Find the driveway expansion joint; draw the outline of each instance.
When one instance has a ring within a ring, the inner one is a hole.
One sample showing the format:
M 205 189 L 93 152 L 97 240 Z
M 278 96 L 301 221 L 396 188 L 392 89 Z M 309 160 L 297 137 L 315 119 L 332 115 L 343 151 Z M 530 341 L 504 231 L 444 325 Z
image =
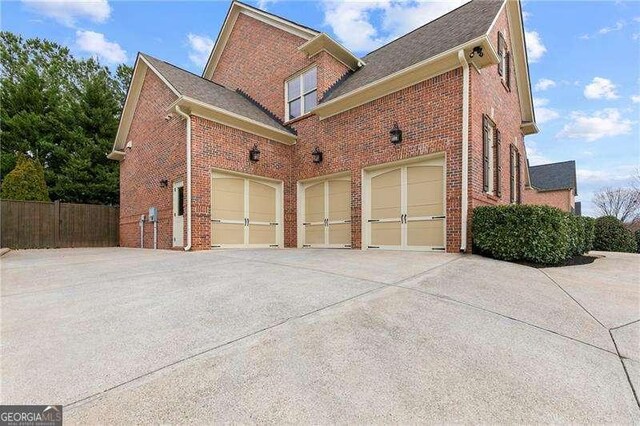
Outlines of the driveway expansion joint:
M 608 330 L 610 329 L 607 327 L 597 318 L 588 310 L 576 299 L 555 280 L 544 271 L 541 269 L 535 268 L 539 271 L 544 275 L 559 288 L 589 315 L 599 324 L 605 329 Z
M 623 359 L 629 359 L 622 356 L 621 355 L 613 334 L 611 330 L 608 331 L 612 340 L 618 356 L 629 385 L 637 405 L 640 410 L 640 399 L 631 379 L 626 366 Z
M 429 296 L 463 305 L 471 308 L 502 317 L 539 330 L 553 334 L 557 336 L 577 342 L 608 353 L 617 357 L 618 354 L 607 349 L 598 346 L 560 333 L 528 322 L 520 319 L 485 308 L 463 301 L 458 300 L 447 296 L 437 294 L 414 288 L 406 287 L 399 285 L 395 285 L 395 287 L 401 288 L 406 290 L 413 291 Z

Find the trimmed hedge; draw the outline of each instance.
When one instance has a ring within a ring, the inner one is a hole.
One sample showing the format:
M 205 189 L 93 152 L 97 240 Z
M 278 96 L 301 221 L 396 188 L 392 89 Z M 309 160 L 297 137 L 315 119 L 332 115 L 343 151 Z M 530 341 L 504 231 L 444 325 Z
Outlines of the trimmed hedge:
M 593 242 L 594 221 L 590 218 L 577 217 L 553 207 L 532 205 L 505 205 L 501 206 L 486 206 L 475 208 L 473 214 L 473 245 L 482 253 L 497 259 L 512 261 L 524 261 L 548 265 L 556 265 L 562 263 L 572 256 L 583 254 L 591 249 Z
M 620 220 L 613 216 L 603 216 L 595 220 L 595 231 L 594 248 L 595 250 L 619 252 L 630 252 L 635 253 L 638 247 L 636 241 L 632 232 L 625 228 L 624 224 Z

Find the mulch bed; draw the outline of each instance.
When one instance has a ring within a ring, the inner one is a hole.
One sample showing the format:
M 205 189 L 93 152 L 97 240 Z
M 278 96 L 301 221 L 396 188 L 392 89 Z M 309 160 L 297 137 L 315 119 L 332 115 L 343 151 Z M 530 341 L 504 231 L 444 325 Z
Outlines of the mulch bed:
M 593 263 L 596 259 L 605 257 L 604 256 L 590 255 L 581 255 L 579 256 L 575 256 L 566 260 L 563 264 L 557 265 L 549 265 L 539 264 L 531 262 L 521 261 L 513 262 L 519 264 L 536 268 L 551 268 L 555 267 L 576 266 L 589 264 Z

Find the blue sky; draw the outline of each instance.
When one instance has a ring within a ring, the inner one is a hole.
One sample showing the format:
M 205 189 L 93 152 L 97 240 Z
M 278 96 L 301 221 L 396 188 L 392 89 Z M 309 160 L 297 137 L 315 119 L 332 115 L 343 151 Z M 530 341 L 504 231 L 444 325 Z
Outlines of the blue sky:
M 578 168 L 579 196 L 586 214 L 594 214 L 590 201 L 593 192 L 604 186 L 627 186 L 638 172 L 640 158 L 640 3 L 633 1 L 542 1 L 528 0 L 523 3 L 530 61 L 530 69 L 540 133 L 526 138 L 530 162 L 536 164 L 574 159 Z M 0 3 L 2 29 L 18 33 L 25 37 L 47 38 L 68 46 L 77 56 L 96 56 L 108 66 L 124 61 L 132 65 L 137 51 L 143 51 L 199 74 L 225 17 L 229 1 L 130 1 L 96 0 L 81 2 L 70 0 L 39 1 L 21 0 Z M 373 1 L 294 1 L 261 0 L 249 2 L 292 20 L 328 33 L 360 56 L 461 4 L 462 0 L 434 1 L 377 0 Z

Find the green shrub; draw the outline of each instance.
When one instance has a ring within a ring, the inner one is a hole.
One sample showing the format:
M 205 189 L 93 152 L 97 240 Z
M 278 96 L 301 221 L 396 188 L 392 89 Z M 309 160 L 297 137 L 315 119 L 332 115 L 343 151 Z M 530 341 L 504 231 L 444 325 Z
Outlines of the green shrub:
M 577 251 L 580 238 L 574 239 L 570 237 L 570 233 L 578 227 L 568 214 L 556 208 L 546 206 L 526 205 L 509 205 L 505 206 L 485 206 L 474 209 L 473 224 L 473 236 L 474 244 L 481 252 L 497 259 L 513 261 L 520 260 L 551 265 L 560 264 Z
M 634 234 L 636 242 L 637 250 L 638 253 L 640 253 L 640 229 L 637 229 Z
M 588 217 L 581 217 L 584 227 L 584 249 L 583 254 L 593 250 L 594 239 L 595 235 L 595 219 Z
M 15 168 L 4 177 L 0 194 L 1 199 L 36 201 L 50 201 L 43 168 L 39 161 L 21 155 L 18 156 Z
M 637 252 L 637 244 L 633 234 L 629 230 L 625 228 L 622 222 L 614 216 L 603 216 L 595 220 L 594 244 L 593 245 L 595 250 L 621 252 Z

